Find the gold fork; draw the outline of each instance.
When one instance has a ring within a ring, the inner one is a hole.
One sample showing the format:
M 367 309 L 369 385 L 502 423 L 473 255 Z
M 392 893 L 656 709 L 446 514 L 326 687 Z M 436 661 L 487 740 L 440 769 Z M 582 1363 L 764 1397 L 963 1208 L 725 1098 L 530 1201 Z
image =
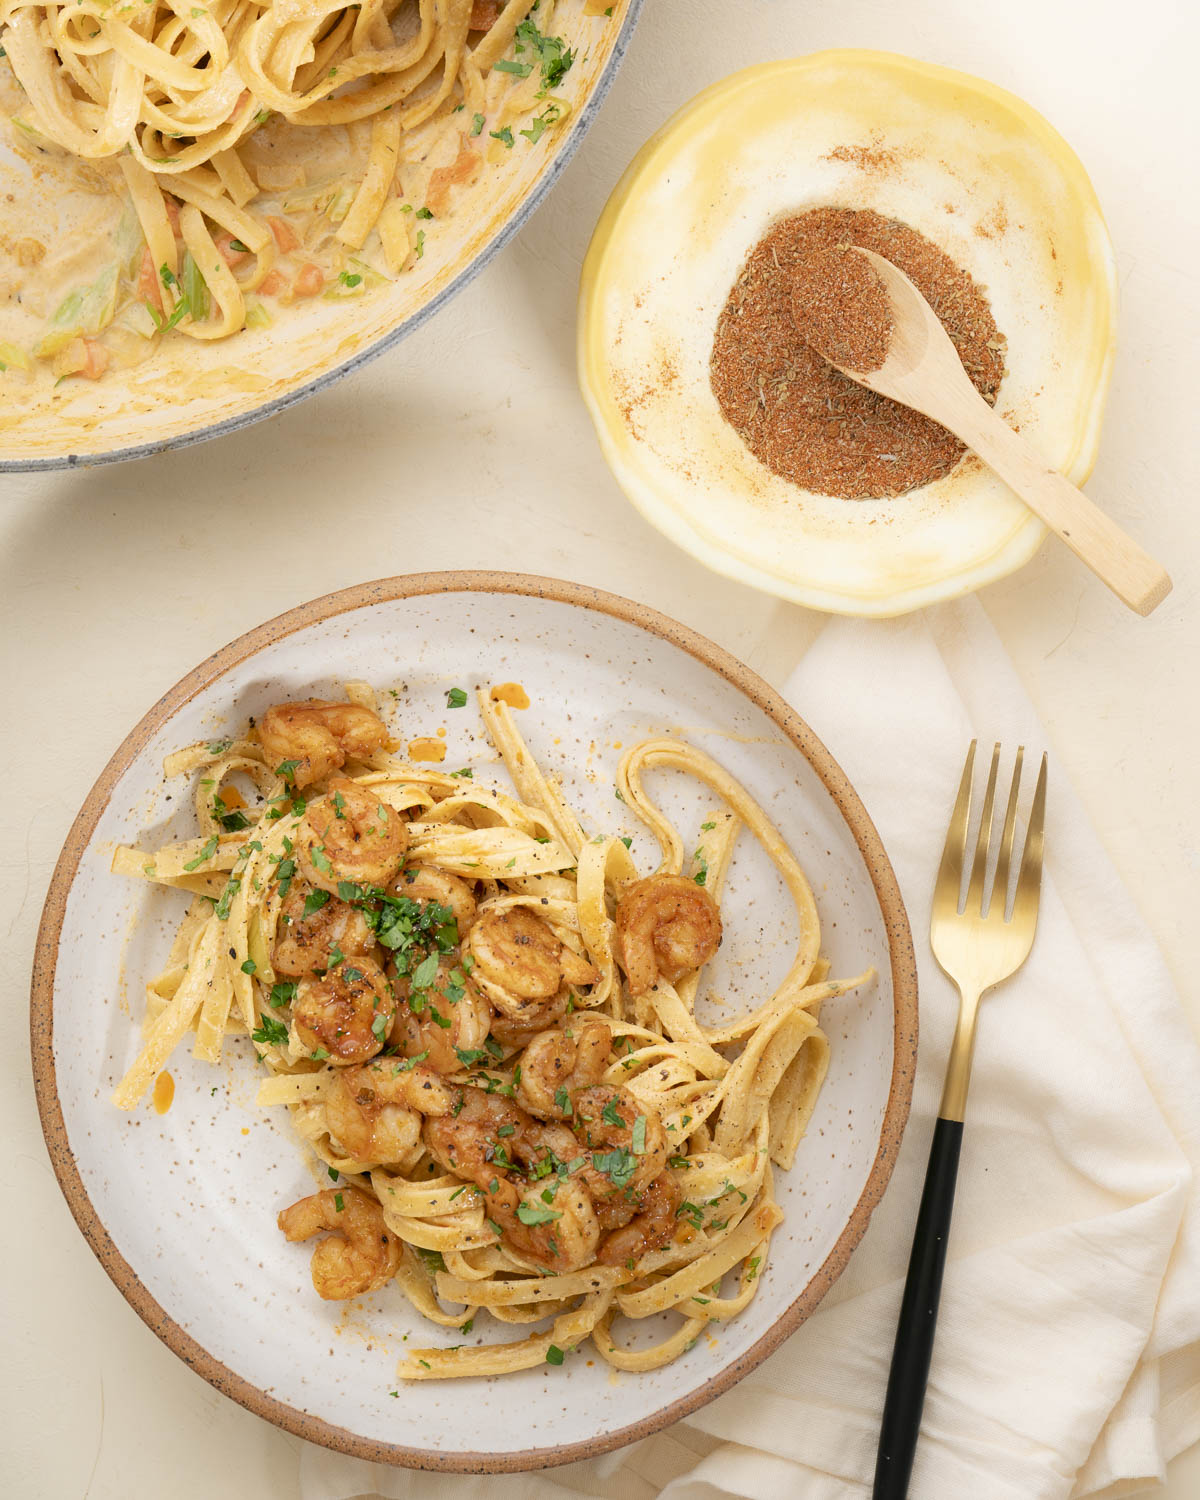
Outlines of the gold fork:
M 931 946 L 939 965 L 960 990 L 960 1007 L 915 1230 L 885 1400 L 872 1500 L 902 1500 L 907 1492 L 918 1437 L 931 1356 L 952 1211 L 979 1005 L 982 996 L 1015 972 L 1027 959 L 1036 933 L 1043 857 L 1047 765 L 1042 755 L 1010 914 L 1008 897 L 1024 751 L 1018 747 L 993 879 L 987 879 L 1001 746 L 994 746 L 965 902 L 960 901 L 970 819 L 976 741 L 969 748 L 935 883 L 931 925 Z

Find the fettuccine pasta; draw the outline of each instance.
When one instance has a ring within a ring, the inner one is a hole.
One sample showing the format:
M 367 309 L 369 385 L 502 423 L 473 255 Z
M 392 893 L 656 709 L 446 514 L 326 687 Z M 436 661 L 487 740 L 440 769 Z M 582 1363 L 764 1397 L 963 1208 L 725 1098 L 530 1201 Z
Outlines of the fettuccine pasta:
M 0 71 L 10 68 L 23 93 L 14 140 L 42 155 L 56 146 L 83 165 L 118 163 L 129 208 L 112 244 L 113 262 L 83 284 L 67 285 L 40 338 L 28 350 L 4 343 L 0 369 L 19 372 L 44 359 L 57 375 L 99 376 L 113 363 L 129 363 L 163 334 L 210 341 L 269 324 L 279 306 L 315 296 L 353 298 L 410 268 L 424 255 L 426 239 L 488 167 L 515 149 L 527 151 L 571 113 L 562 86 L 582 39 L 605 17 L 587 9 L 570 18 L 575 45 L 555 31 L 561 0 L 207 0 L 201 5 L 168 0 L 0 0 Z M 50 228 L 23 224 L 30 265 L 49 266 L 60 252 L 37 237 Z M 76 256 L 62 259 L 78 275 Z
M 336 1301 L 394 1286 L 431 1325 L 454 1331 L 453 1342 L 410 1350 L 399 1370 L 407 1380 L 496 1375 L 562 1360 L 586 1342 L 618 1370 L 651 1371 L 684 1354 L 709 1325 L 738 1316 L 757 1293 L 780 1219 L 772 1173 L 792 1167 L 830 1058 L 820 1007 L 872 977 L 829 978 L 810 881 L 758 803 L 710 756 L 678 739 L 649 739 L 624 752 L 614 789 L 659 845 L 654 873 L 641 875 L 628 839 L 588 831 L 555 782 L 536 762 L 504 700 L 481 689 L 478 708 L 517 794 L 397 757 L 369 686 L 349 683 L 346 701 L 277 704 L 244 737 L 186 748 L 167 759 L 166 774 L 193 776 L 198 834 L 155 851 L 119 848 L 115 871 L 186 891 L 192 898 L 162 972 L 150 982 L 141 1049 L 113 1096 L 119 1108 L 136 1108 L 179 1043 L 192 1034 L 194 1055 L 216 1062 L 228 1037 L 249 1037 L 264 1071 L 258 1104 L 285 1112 L 328 1185 L 283 1209 L 278 1224 L 290 1242 L 319 1237 L 311 1259 L 315 1292 Z M 723 934 L 725 879 L 740 833 L 759 841 L 794 903 L 794 953 L 781 983 L 718 1023 L 698 1001 Z M 685 840 L 646 787 L 649 771 L 679 772 L 698 788 L 698 832 Z M 629 1343 L 623 1324 L 667 1314 L 659 1339 Z M 484 1311 L 518 1336 L 493 1342 L 475 1322 Z

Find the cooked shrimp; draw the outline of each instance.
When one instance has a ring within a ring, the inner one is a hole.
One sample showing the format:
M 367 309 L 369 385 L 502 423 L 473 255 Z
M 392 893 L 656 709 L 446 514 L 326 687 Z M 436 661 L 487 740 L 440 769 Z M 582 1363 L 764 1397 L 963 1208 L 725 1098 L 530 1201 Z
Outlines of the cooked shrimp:
M 312 699 L 270 707 L 258 722 L 258 734 L 270 767 L 295 762 L 289 779 L 299 788 L 324 779 L 342 767 L 348 758 L 364 759 L 386 746 L 388 738 L 387 730 L 376 714 L 358 705 Z
M 649 1252 L 664 1247 L 672 1241 L 678 1227 L 677 1212 L 681 1196 L 679 1189 L 670 1173 L 664 1172 L 648 1184 L 637 1206 L 637 1213 L 628 1224 L 609 1233 L 600 1246 L 597 1258 L 600 1263 L 613 1266 L 633 1265 Z
M 560 941 L 548 924 L 525 908 L 515 907 L 499 912 L 487 912 L 474 925 L 465 948 L 478 965 L 481 976 L 519 1001 L 544 1001 L 556 996 L 564 983 L 579 985 L 597 982 L 599 975 L 595 968 Z
M 578 1150 L 575 1137 L 561 1126 L 543 1125 L 507 1099 L 468 1087 L 462 1091 L 458 1113 L 425 1122 L 424 1137 L 431 1154 L 445 1169 L 476 1184 L 484 1191 L 486 1216 L 500 1228 L 502 1241 L 521 1258 L 559 1273 L 581 1268 L 594 1260 L 601 1227 L 583 1181 L 544 1174 L 527 1184 L 517 1174 L 549 1161 L 570 1161 Z
M 528 1112 L 545 1120 L 570 1120 L 573 1114 L 573 1096 L 580 1089 L 599 1083 L 607 1066 L 611 1050 L 611 1035 L 607 1026 L 593 1018 L 583 1018 L 565 1028 L 546 1031 L 532 1038 L 521 1056 L 517 1100 Z
M 408 826 L 399 813 L 385 804 L 368 789 L 345 777 L 330 780 L 328 794 L 308 805 L 295 836 L 295 854 L 300 870 L 313 885 L 336 896 L 342 881 L 368 886 L 385 887 L 396 877 L 408 846 Z
M 600 1235 L 600 1225 L 589 1193 L 578 1180 L 553 1177 L 519 1188 L 511 1181 L 501 1181 L 496 1193 L 489 1195 L 485 1212 L 500 1228 L 502 1241 L 522 1259 L 559 1274 L 581 1269 L 594 1262 Z
M 342 1152 L 361 1161 L 383 1164 L 399 1161 L 410 1152 L 419 1140 L 423 1114 L 449 1111 L 452 1103 L 450 1094 L 435 1075 L 422 1068 L 406 1069 L 395 1061 L 377 1059 L 367 1064 L 340 1069 L 333 1077 L 323 1097 L 326 1121 L 332 1141 Z
M 308 899 L 312 889 L 302 881 L 294 878 L 282 903 L 272 956 L 272 966 L 279 974 L 295 977 L 326 970 L 338 961 L 338 953 L 345 957 L 370 954 L 375 946 L 375 939 L 360 911 L 334 896 L 315 910 L 308 910 Z
M 493 1013 L 491 1005 L 451 955 L 439 958 L 436 975 L 429 986 L 413 993 L 410 976 L 398 976 L 393 983 L 399 1006 L 388 1039 L 407 1058 L 418 1058 L 439 1074 L 459 1073 L 465 1065 L 458 1052 L 473 1053 L 482 1048 L 489 1034 Z
M 672 983 L 714 957 L 722 938 L 722 924 L 716 903 L 706 890 L 684 875 L 656 875 L 633 883 L 622 893 L 616 908 L 616 932 L 631 995 L 645 994 L 660 976 Z
M 315 1247 L 311 1263 L 312 1282 L 319 1296 L 327 1300 L 342 1300 L 381 1289 L 398 1271 L 401 1259 L 401 1241 L 387 1230 L 380 1205 L 361 1191 L 348 1187 L 337 1190 L 326 1190 L 302 1199 L 280 1212 L 277 1222 L 289 1242 L 303 1241 L 322 1230 L 332 1231 L 330 1236 Z
M 464 940 L 476 917 L 476 902 L 473 887 L 464 879 L 431 866 L 415 865 L 402 871 L 390 888 L 389 894 L 408 898 L 419 903 L 435 903 L 450 910 L 456 923 L 459 941 Z
M 633 1217 L 650 1182 L 664 1171 L 669 1150 L 667 1135 L 658 1111 L 625 1089 L 609 1085 L 595 1085 L 579 1091 L 574 1098 L 572 1128 L 577 1138 L 588 1150 L 591 1158 L 579 1175 L 592 1194 L 602 1229 L 611 1229 L 627 1223 Z
M 312 1052 L 326 1052 L 334 1064 L 363 1063 L 381 1051 L 397 1007 L 394 992 L 382 969 L 372 958 L 355 956 L 319 978 L 309 974 L 301 979 L 291 1012 L 299 1038 Z
M 448 1116 L 427 1119 L 424 1129 L 425 1141 L 432 1155 L 444 1169 L 475 1182 L 486 1172 L 488 1180 L 480 1184 L 486 1188 L 493 1175 L 508 1171 L 505 1162 L 511 1159 L 509 1145 L 517 1134 L 525 1130 L 530 1120 L 523 1110 L 500 1095 L 491 1095 L 470 1086 L 457 1092 L 454 1109 Z M 496 1161 L 498 1145 L 500 1160 Z
M 569 992 L 565 987 L 558 995 L 544 1002 L 522 1001 L 491 991 L 495 1012 L 491 1027 L 492 1037 L 507 1047 L 523 1047 L 531 1038 L 562 1021 L 566 1013 Z

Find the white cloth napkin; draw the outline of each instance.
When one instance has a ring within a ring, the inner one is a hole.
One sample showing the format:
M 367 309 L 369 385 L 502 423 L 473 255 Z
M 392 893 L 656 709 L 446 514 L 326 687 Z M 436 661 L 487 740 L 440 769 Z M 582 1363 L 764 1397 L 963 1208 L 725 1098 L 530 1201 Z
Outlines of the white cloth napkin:
M 1162 1477 L 1166 1460 L 1200 1436 L 1200 1056 L 1156 948 L 1051 755 L 1041 924 L 1030 961 L 983 1007 L 937 1340 L 911 1490 L 913 1500 L 1040 1500 L 1131 1495 Z M 785 693 L 841 762 L 879 827 L 907 901 L 921 972 L 921 1046 L 912 1115 L 892 1183 L 845 1275 L 787 1345 L 738 1386 L 679 1426 L 623 1452 L 537 1475 L 477 1479 L 389 1470 L 306 1445 L 300 1466 L 302 1500 L 343 1500 L 363 1495 L 548 1500 L 572 1493 L 636 1500 L 662 1493 L 672 1500 L 841 1500 L 869 1493 L 881 1405 L 912 1230 L 955 1012 L 956 996 L 932 958 L 927 943 L 931 886 L 968 739 L 1025 745 L 1035 765 L 1045 734 L 979 603 L 970 599 L 895 623 L 831 620 L 794 673 Z

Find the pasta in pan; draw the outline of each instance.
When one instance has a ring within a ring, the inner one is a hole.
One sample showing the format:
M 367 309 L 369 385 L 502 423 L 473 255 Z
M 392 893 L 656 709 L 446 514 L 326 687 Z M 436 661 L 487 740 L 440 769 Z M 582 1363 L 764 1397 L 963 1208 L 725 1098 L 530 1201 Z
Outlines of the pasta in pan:
M 0 369 L 21 371 L 44 359 L 57 375 L 101 376 L 110 365 L 132 362 L 164 334 L 209 342 L 270 324 L 278 307 L 311 297 L 354 298 L 411 268 L 423 256 L 426 237 L 491 163 L 534 144 L 568 117 L 571 106 L 561 87 L 579 49 L 555 31 L 559 0 L 219 0 L 197 5 L 169 0 L 73 0 L 69 3 L 0 0 L 0 45 L 22 93 L 17 136 L 41 153 L 55 145 L 83 164 L 116 163 L 129 208 L 106 259 L 86 284 L 70 285 L 32 348 L 0 343 Z M 43 226 L 22 224 L 30 266 L 52 261 L 56 251 L 35 238 Z M 584 10 L 573 31 L 586 30 L 602 12 Z
M 216 1062 L 227 1036 L 250 1036 L 265 1072 L 258 1103 L 287 1109 L 292 1126 L 334 1183 L 283 1209 L 278 1224 L 289 1242 L 321 1237 L 312 1255 L 312 1281 L 320 1297 L 344 1300 L 394 1283 L 429 1322 L 458 1332 L 454 1346 L 413 1349 L 399 1369 L 407 1380 L 493 1375 L 561 1360 L 586 1341 L 619 1370 L 650 1371 L 680 1356 L 712 1322 L 734 1318 L 755 1296 L 780 1213 L 772 1170 L 791 1166 L 826 1073 L 829 1046 L 818 1020 L 822 1004 L 871 978 L 829 979 L 812 891 L 801 867 L 758 803 L 710 757 L 678 739 L 648 739 L 623 754 L 615 791 L 660 845 L 658 869 L 642 877 L 626 839 L 588 832 L 527 748 L 506 702 L 482 689 L 478 706 L 517 795 L 396 757 L 368 686 L 349 683 L 346 703 L 311 700 L 274 706 L 243 738 L 187 748 L 167 758 L 167 775 L 195 774 L 199 835 L 152 852 L 119 848 L 113 869 L 193 894 L 162 973 L 150 982 L 142 1048 L 113 1096 L 119 1108 L 134 1109 L 190 1030 L 195 1056 Z M 697 1007 L 705 969 L 722 940 L 721 894 L 740 830 L 756 838 L 780 874 L 796 910 L 796 954 L 779 986 L 731 1020 L 707 1025 Z M 703 788 L 703 815 L 695 842 L 685 841 L 645 788 L 647 771 L 679 771 Z M 515 1341 L 462 1343 L 479 1312 L 531 1330 Z M 657 1344 L 623 1341 L 616 1321 L 675 1315 Z

